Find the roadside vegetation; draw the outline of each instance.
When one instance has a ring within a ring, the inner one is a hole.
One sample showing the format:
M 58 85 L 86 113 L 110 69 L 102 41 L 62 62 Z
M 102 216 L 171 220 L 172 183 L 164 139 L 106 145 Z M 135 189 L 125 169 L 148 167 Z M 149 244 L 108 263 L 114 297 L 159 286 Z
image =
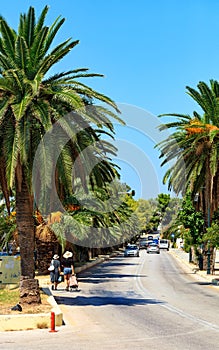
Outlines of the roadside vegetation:
M 172 133 L 169 138 L 164 140 L 156 146 L 160 149 L 160 157 L 162 160 L 162 166 L 174 161 L 174 165 L 169 167 L 164 177 L 163 182 L 168 184 L 168 188 L 183 197 L 183 205 L 178 215 L 178 224 L 181 229 L 187 250 L 193 246 L 197 256 L 203 254 L 206 259 L 206 251 L 211 247 L 211 251 L 219 245 L 218 236 L 218 232 L 219 182 L 219 93 L 219 82 L 212 79 L 209 85 L 202 81 L 197 85 L 197 89 L 186 86 L 188 95 L 197 102 L 198 108 L 201 112 L 194 111 L 191 115 L 185 115 L 177 113 L 165 114 L 159 116 L 169 118 L 168 122 L 164 122 L 160 127 L 160 132 L 165 128 L 171 129 Z M 174 121 L 169 122 L 170 118 Z M 212 227 L 217 231 L 215 232 Z

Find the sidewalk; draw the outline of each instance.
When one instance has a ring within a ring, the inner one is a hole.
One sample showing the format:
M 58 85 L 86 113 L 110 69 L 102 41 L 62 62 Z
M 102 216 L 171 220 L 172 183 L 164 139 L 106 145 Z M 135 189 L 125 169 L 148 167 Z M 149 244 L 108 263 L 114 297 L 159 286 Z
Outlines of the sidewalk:
M 55 326 L 63 326 L 63 314 L 60 308 L 57 304 L 50 288 L 51 283 L 50 282 L 50 275 L 43 276 L 35 276 L 39 281 L 39 285 L 44 291 L 48 296 L 48 300 L 51 305 L 51 311 L 50 313 L 44 314 L 18 314 L 14 315 L 10 314 L 6 315 L 0 315 L 0 332 L 13 330 L 13 331 L 42 328 L 50 328 L 51 322 L 51 312 L 54 312 L 55 314 Z M 75 269 L 76 274 L 80 272 L 90 268 L 110 258 L 119 254 L 121 252 L 114 252 L 113 254 L 100 256 L 94 259 Z
M 219 273 L 215 273 L 214 275 L 210 274 L 209 273 L 208 275 L 206 270 L 199 270 L 199 268 L 197 264 L 189 262 L 189 253 L 187 253 L 181 249 L 174 248 L 170 248 L 169 253 L 173 255 L 178 261 L 184 269 L 193 274 L 197 279 L 209 282 L 212 286 L 216 286 L 219 291 Z

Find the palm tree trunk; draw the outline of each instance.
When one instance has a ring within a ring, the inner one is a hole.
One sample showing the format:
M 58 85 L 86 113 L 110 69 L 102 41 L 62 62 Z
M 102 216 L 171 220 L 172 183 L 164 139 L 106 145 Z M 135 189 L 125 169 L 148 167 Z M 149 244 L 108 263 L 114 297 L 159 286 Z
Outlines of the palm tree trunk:
M 211 172 L 209 160 L 208 158 L 207 161 L 206 168 L 208 169 L 206 177 L 205 194 L 205 219 L 206 227 L 210 227 L 211 223 L 212 215 L 212 202 L 213 184 L 213 175 L 212 177 Z
M 36 303 L 41 303 L 39 284 L 38 280 L 34 279 L 35 274 L 34 263 L 34 229 L 33 206 L 33 201 L 30 194 L 24 174 L 22 174 L 22 180 L 16 177 L 16 213 L 17 225 L 19 241 L 21 260 L 21 267 L 20 290 L 20 303 L 29 303 L 27 304 Z
M 9 196 L 10 198 L 10 193 L 6 179 L 6 175 L 5 172 L 6 166 L 4 157 L 2 155 L 0 162 L 1 162 L 0 173 L 0 182 L 2 191 L 4 195 L 6 207 L 7 209 L 8 215 L 10 215 L 10 201 Z
M 219 206 L 219 166 L 217 170 L 217 171 L 214 177 L 214 197 L 213 195 L 214 199 L 214 211 L 217 211 Z

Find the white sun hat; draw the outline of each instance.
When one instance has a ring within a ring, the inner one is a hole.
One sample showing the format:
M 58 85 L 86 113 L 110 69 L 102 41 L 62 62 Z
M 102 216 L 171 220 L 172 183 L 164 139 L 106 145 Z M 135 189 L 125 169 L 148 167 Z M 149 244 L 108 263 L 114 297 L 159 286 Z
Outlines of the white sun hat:
M 73 255 L 73 253 L 69 251 L 66 251 L 63 255 L 63 257 L 67 259 L 68 258 L 72 257 Z

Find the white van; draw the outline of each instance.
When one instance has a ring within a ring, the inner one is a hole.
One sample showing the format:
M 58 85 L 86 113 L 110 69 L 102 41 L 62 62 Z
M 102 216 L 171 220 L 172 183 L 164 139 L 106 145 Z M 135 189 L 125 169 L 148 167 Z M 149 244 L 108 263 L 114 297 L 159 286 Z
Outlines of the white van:
M 169 245 L 169 240 L 165 239 L 160 239 L 159 242 L 159 248 L 162 249 L 167 249 L 165 250 L 169 251 L 169 247 L 170 243 Z

